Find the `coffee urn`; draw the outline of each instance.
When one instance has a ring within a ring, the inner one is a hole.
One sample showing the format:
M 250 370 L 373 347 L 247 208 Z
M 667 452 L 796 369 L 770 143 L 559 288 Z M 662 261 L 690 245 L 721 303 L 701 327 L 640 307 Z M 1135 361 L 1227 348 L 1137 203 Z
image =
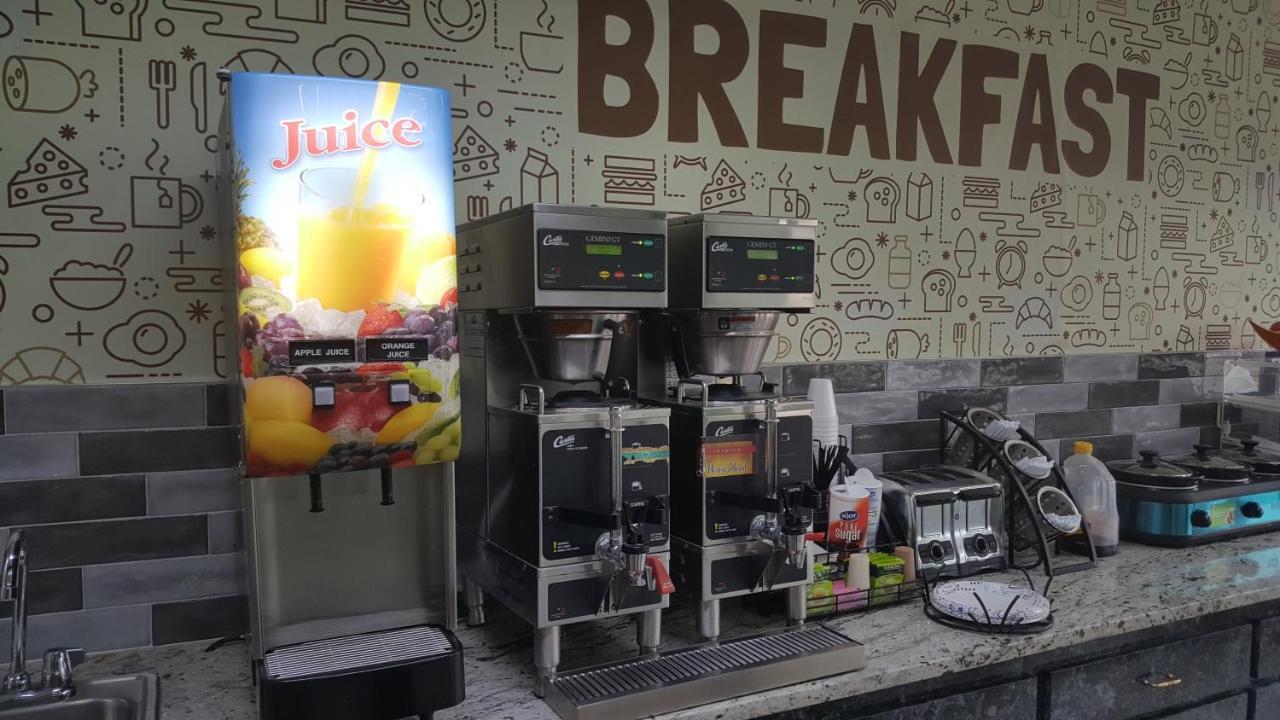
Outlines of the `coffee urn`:
M 535 628 L 536 693 L 541 697 L 560 662 L 561 625 L 628 614 L 638 615 L 638 641 L 643 653 L 658 651 L 661 614 L 673 589 L 666 568 L 669 551 L 669 409 L 636 401 L 639 312 L 667 306 L 667 224 L 662 212 L 535 203 L 459 227 L 459 278 L 464 428 L 457 502 L 459 569 L 465 579 L 469 624 L 483 623 L 483 593 L 496 598 Z
M 641 396 L 671 410 L 672 486 L 672 575 L 681 595 L 698 603 L 698 632 L 707 640 L 720 637 L 720 600 L 760 592 L 785 589 L 787 624 L 801 624 L 805 617 L 805 585 L 813 580 L 807 533 L 821 498 L 812 485 L 812 405 L 808 400 L 784 398 L 776 385 L 766 382 L 760 368 L 784 313 L 805 312 L 814 306 L 816 221 L 717 214 L 673 218 L 668 226 L 671 308 L 659 318 L 647 316 L 642 337 Z

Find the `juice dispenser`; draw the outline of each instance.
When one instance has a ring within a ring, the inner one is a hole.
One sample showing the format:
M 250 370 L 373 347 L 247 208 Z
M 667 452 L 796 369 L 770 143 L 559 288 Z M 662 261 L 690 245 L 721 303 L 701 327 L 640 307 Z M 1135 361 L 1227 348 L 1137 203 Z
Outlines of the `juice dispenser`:
M 424 716 L 463 699 L 461 648 L 451 632 L 456 615 L 453 515 L 453 465 L 461 439 L 449 97 L 444 90 L 391 83 L 248 73 L 225 74 L 228 100 L 223 120 L 224 152 L 220 179 L 234 271 L 232 376 L 239 382 L 232 400 L 243 417 L 245 529 L 250 571 L 251 641 L 263 717 L 343 718 Z

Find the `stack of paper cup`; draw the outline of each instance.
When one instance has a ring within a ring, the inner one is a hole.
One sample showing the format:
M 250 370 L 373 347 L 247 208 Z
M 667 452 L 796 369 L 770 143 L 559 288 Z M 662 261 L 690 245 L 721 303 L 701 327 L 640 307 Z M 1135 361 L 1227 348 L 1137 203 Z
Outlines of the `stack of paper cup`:
M 837 444 L 839 433 L 839 423 L 832 383 L 830 379 L 820 378 L 810 380 L 808 391 L 808 399 L 815 404 L 812 417 L 813 438 L 826 446 Z
M 849 481 L 852 484 L 865 489 L 868 494 L 867 523 L 867 546 L 875 545 L 881 510 L 883 487 L 882 481 L 874 477 L 873 473 L 865 467 L 857 470 Z

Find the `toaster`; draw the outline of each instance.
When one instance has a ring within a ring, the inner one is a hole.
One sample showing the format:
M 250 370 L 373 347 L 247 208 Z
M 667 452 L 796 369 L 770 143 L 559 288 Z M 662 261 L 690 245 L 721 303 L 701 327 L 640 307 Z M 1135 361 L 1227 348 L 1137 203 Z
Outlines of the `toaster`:
M 973 470 L 957 466 L 935 466 L 912 470 L 882 473 L 883 489 L 880 527 L 890 542 L 915 548 L 918 572 L 928 578 L 943 576 L 960 577 L 988 569 L 1006 568 L 1005 549 L 1003 488 L 997 481 Z

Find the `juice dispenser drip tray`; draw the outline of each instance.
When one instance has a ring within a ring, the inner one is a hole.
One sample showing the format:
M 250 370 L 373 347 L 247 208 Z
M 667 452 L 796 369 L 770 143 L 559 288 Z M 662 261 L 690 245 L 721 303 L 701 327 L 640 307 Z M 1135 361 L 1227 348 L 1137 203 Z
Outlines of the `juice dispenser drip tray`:
M 347 720 L 358 717 L 374 720 L 396 720 L 407 717 L 430 717 L 433 712 L 459 703 L 465 698 L 462 647 L 454 635 L 439 625 L 422 625 L 322 640 L 281 647 L 265 653 L 259 669 L 261 719 L 306 718 L 310 720 Z

